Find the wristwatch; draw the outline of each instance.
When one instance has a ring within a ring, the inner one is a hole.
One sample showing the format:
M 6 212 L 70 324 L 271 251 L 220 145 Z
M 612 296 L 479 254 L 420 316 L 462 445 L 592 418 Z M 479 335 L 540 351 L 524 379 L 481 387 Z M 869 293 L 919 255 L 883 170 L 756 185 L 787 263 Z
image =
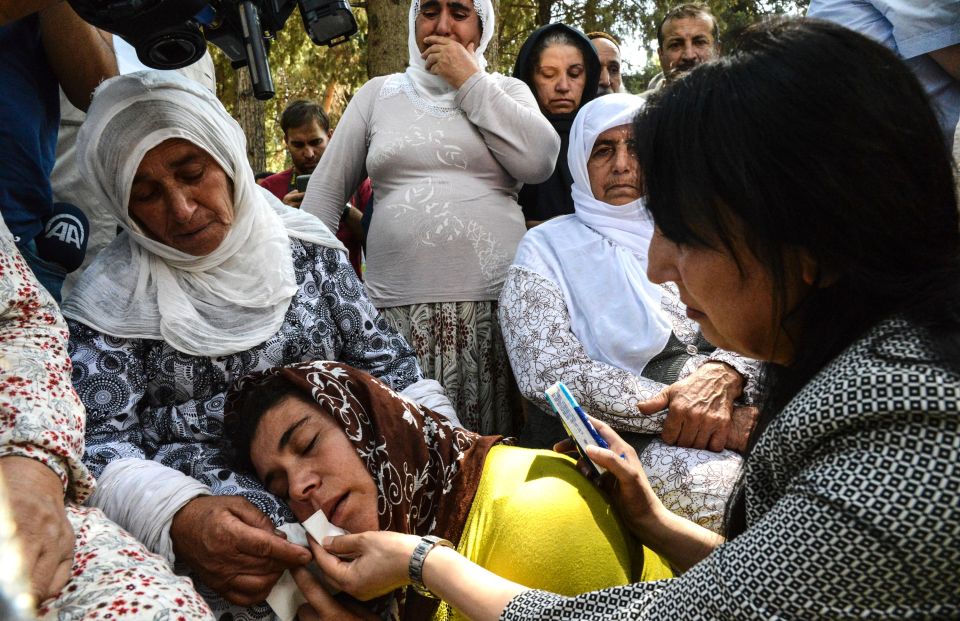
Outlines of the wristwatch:
M 420 595 L 433 599 L 439 599 L 424 584 L 422 578 L 423 565 L 428 554 L 438 545 L 453 549 L 454 547 L 450 541 L 433 535 L 422 536 L 421 540 L 416 546 L 411 556 L 408 567 L 408 573 L 413 590 Z

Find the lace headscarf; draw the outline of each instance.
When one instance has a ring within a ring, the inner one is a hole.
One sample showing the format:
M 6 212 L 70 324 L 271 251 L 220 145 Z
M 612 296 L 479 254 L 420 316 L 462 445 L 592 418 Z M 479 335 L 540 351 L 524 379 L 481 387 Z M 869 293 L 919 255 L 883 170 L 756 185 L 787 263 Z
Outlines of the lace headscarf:
M 378 490 L 379 529 L 418 535 L 437 535 L 458 543 L 479 483 L 486 455 L 493 446 L 504 441 L 500 436 L 481 436 L 450 424 L 446 418 L 396 393 L 373 376 L 341 363 L 315 360 L 247 375 L 228 392 L 224 426 L 230 428 L 247 396 L 272 377 L 279 375 L 300 390 L 304 396 L 318 404 L 343 430 L 375 482 Z M 434 607 L 436 603 L 418 597 L 412 602 L 398 591 L 395 602 L 402 618 L 428 618 L 419 614 L 406 616 L 402 613 L 407 605 Z
M 221 356 L 240 352 L 262 343 L 280 329 L 296 287 L 289 237 L 343 250 L 343 246 L 318 219 L 285 206 L 255 183 L 247 158 L 243 131 L 212 93 L 198 84 L 176 74 L 147 71 L 116 77 L 104 82 L 97 90 L 76 144 L 80 170 L 100 203 L 107 207 L 124 232 L 97 256 L 63 306 L 63 314 L 112 337 L 164 340 L 178 351 L 195 356 Z M 218 247 L 206 256 L 192 256 L 152 239 L 127 211 L 133 178 L 146 152 L 171 138 L 185 139 L 209 153 L 232 181 L 234 218 L 228 233 Z
M 427 71 L 417 44 L 415 22 L 420 10 L 421 0 L 412 0 L 408 16 L 408 52 L 409 56 L 408 67 L 402 75 L 412 86 L 416 96 L 420 98 L 422 104 L 427 106 L 436 114 L 450 113 L 458 110 L 454 102 L 457 92 L 446 80 Z M 479 43 L 474 53 L 475 59 L 481 71 L 485 70 L 487 65 L 484 53 L 495 32 L 495 24 L 494 9 L 491 0 L 473 0 L 473 6 L 480 20 L 481 36 Z

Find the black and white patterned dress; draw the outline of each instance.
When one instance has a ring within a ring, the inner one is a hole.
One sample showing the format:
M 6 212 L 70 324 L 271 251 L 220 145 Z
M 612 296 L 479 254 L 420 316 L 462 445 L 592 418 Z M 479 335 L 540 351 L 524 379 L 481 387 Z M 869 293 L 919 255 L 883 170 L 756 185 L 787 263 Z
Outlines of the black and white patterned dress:
M 87 411 L 85 463 L 97 477 L 110 461 L 123 458 L 153 459 L 209 485 L 215 495 L 239 495 L 245 497 L 278 524 L 294 518 L 287 508 L 266 492 L 255 477 L 233 471 L 223 439 L 224 394 L 233 381 L 251 372 L 302 361 L 337 360 L 366 371 L 398 391 L 423 378 L 413 350 L 369 302 L 362 285 L 343 252 L 291 238 L 293 262 L 298 287 L 278 333 L 257 347 L 233 355 L 211 358 L 188 356 L 157 340 L 114 338 L 71 320 L 69 351 L 73 366 L 73 383 Z M 231 613 L 235 619 L 269 617 L 269 609 L 263 608 Z M 208 590 L 200 589 L 217 612 L 224 611 Z
M 747 465 L 745 485 L 748 530 L 678 578 L 669 581 L 631 585 L 569 598 L 530 590 L 512 599 L 500 617 L 505 620 L 710 619 L 960 619 L 960 377 L 938 364 L 928 336 L 902 319 L 885 320 L 820 372 L 766 429 Z

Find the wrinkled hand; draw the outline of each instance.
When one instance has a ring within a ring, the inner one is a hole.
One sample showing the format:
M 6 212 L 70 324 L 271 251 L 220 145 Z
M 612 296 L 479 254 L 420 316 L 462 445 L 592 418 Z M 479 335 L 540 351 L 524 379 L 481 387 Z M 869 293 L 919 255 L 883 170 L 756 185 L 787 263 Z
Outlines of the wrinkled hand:
M 462 84 L 474 74 L 480 70 L 474 55 L 475 45 L 471 42 L 465 47 L 453 39 L 442 36 L 432 35 L 424 38 L 424 43 L 428 46 L 421 55 L 424 60 L 427 71 L 443 78 L 455 89 L 459 89 Z
M 661 436 L 666 443 L 689 448 L 708 449 L 717 453 L 725 448 L 743 451 L 757 415 L 757 409 L 751 406 L 735 408 L 734 401 L 742 394 L 743 380 L 739 373 L 724 363 L 708 362 L 686 378 L 669 386 L 654 397 L 638 404 L 638 410 L 646 416 L 668 408 Z
M 24 572 L 29 576 L 31 590 L 37 603 L 44 601 L 59 592 L 68 582 L 73 562 L 75 535 L 64 510 L 64 490 L 60 478 L 50 469 L 42 463 L 26 457 L 10 456 L 0 458 L 0 466 L 21 551 Z
M 295 190 L 288 193 L 282 198 L 282 202 L 287 205 L 292 207 L 299 208 L 305 195 L 305 192 Z
M 421 537 L 386 531 L 372 531 L 364 533 L 325 538 L 322 547 L 311 541 L 314 559 L 332 586 L 364 601 L 380 596 L 409 584 L 408 565 L 411 556 Z
M 258 509 L 244 498 L 237 496 L 201 496 L 190 501 L 176 513 L 170 530 L 177 560 L 185 562 L 196 571 L 203 582 L 230 601 L 238 605 L 249 606 L 263 601 L 285 569 L 308 564 L 312 557 L 307 549 L 289 542 L 282 536 L 275 534 L 274 524 Z
M 297 616 L 298 621 L 325 621 L 329 620 L 358 621 L 375 620 L 380 618 L 354 603 L 348 603 L 342 602 L 330 594 L 310 571 L 302 567 L 291 570 L 291 574 L 308 603 L 303 605 L 298 609 Z

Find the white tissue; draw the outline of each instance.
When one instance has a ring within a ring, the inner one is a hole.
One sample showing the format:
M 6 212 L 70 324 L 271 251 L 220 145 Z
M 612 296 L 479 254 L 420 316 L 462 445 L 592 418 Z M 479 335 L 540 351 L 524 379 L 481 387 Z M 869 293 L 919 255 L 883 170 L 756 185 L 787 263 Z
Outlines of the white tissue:
M 291 575 L 289 571 L 285 571 L 273 588 L 268 596 L 266 601 L 280 621 L 294 621 L 300 606 L 307 602 Z M 278 528 L 286 534 L 288 541 L 308 548 L 306 533 L 310 534 L 317 542 L 322 542 L 323 537 L 349 534 L 342 529 L 331 524 L 321 510 L 317 512 L 301 524 L 293 523 L 285 524 Z M 322 578 L 316 565 L 312 563 L 308 567 L 318 578 Z
M 336 536 L 348 534 L 345 530 L 331 524 L 322 511 L 318 511 L 301 524 L 306 530 L 318 543 L 322 542 L 323 538 L 329 536 Z

